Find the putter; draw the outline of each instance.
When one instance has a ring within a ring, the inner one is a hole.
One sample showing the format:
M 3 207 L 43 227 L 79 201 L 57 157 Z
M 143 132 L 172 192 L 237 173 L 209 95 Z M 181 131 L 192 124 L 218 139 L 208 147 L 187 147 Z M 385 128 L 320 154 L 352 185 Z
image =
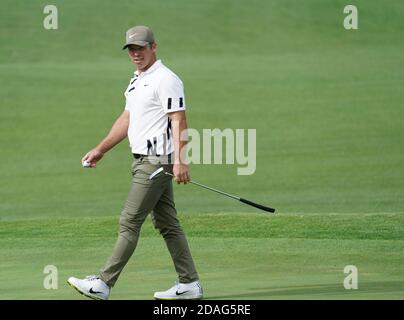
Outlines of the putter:
M 239 201 L 246 204 L 265 211 L 273 213 L 275 212 L 275 209 L 259 204 L 256 203 L 246 199 L 233 195 L 205 185 L 195 181 L 192 180 L 188 182 L 196 185 L 215 192 L 226 196 Z M 174 177 L 174 175 L 170 173 L 164 171 L 163 167 L 162 167 L 153 172 L 149 177 L 150 181 L 151 180 L 163 171 L 165 175 L 170 175 L 168 176 Z

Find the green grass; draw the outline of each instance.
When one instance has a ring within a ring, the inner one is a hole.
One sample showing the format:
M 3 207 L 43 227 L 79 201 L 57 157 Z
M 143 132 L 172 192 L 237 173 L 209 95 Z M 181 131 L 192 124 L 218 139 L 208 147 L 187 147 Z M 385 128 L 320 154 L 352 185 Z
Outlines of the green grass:
M 211 186 L 277 208 L 278 216 L 259 215 L 256 210 L 191 185 L 175 186 L 176 204 L 186 228 L 208 297 L 241 299 L 402 298 L 403 233 L 404 139 L 404 55 L 404 2 L 399 0 L 382 3 L 366 0 L 354 1 L 359 10 L 359 30 L 347 31 L 342 27 L 344 1 L 253 0 L 248 2 L 238 0 L 174 1 L 156 0 L 140 3 L 127 0 L 117 2 L 88 0 L 53 1 L 59 11 L 59 30 L 49 32 L 42 27 L 44 0 L 21 1 L 3 0 L 0 15 L 0 169 L 1 175 L 0 200 L 0 298 L 35 299 L 77 297 L 61 281 L 72 274 L 84 276 L 99 269 L 110 252 L 116 235 L 117 221 L 129 188 L 131 156 L 126 141 L 109 153 L 95 170 L 83 170 L 80 158 L 103 137 L 124 107 L 123 93 L 133 68 L 121 47 L 126 29 L 135 24 L 151 25 L 158 41 L 158 56 L 184 80 L 189 126 L 198 129 L 253 128 L 257 129 L 257 170 L 252 176 L 237 176 L 237 165 L 191 165 L 191 174 L 194 179 Z M 167 287 L 175 275 L 163 242 L 149 225 L 145 225 L 137 252 L 113 292 L 113 298 L 131 299 L 149 298 L 154 290 Z M 47 291 L 42 288 L 43 266 L 57 264 L 60 274 L 59 290 Z M 360 273 L 359 290 L 347 291 L 342 288 L 345 264 L 357 264 Z
M 401 264 L 404 258 L 403 215 L 393 214 L 364 215 L 359 214 L 339 215 L 292 215 L 274 216 L 237 213 L 223 214 L 197 214 L 180 216 L 201 275 L 207 299 L 367 299 L 371 298 L 386 299 L 401 299 L 404 286 Z M 22 220 L 2 222 L 0 232 L 3 245 L 0 254 L 4 258 L 0 280 L 3 288 L 0 299 L 73 299 L 80 298 L 75 291 L 66 285 L 65 280 L 72 275 L 81 276 L 97 272 L 109 255 L 116 238 L 117 217 L 77 218 Z M 125 269 L 113 291 L 111 299 L 151 299 L 153 291 L 169 286 L 173 275 L 173 267 L 163 240 L 152 226 L 148 218 L 142 230 L 137 251 Z M 353 264 L 359 269 L 359 290 L 344 290 L 344 266 Z M 42 272 L 45 265 L 55 265 L 58 269 L 58 290 L 44 290 L 42 283 L 45 276 Z

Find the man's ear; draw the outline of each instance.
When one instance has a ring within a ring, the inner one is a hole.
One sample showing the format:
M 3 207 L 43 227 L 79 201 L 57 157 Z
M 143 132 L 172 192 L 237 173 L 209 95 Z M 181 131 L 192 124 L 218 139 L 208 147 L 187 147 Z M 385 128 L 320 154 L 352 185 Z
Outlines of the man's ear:
M 155 42 L 151 44 L 151 48 L 153 52 L 156 52 L 157 48 L 157 43 Z

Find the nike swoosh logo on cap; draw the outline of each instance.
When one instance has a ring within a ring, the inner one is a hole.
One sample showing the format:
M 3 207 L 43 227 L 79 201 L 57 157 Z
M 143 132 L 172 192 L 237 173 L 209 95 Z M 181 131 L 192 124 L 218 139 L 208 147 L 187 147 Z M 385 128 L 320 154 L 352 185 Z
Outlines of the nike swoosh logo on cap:
M 132 38 L 137 35 L 136 33 L 134 34 L 129 36 L 129 38 Z

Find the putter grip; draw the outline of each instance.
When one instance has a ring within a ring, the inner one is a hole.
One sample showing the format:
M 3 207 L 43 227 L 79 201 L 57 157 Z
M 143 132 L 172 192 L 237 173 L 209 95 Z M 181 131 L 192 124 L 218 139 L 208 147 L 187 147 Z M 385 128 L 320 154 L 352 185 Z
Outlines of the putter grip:
M 243 198 L 240 198 L 240 201 L 244 203 L 260 209 L 269 212 L 274 213 L 275 211 L 275 209 L 258 204 Z

